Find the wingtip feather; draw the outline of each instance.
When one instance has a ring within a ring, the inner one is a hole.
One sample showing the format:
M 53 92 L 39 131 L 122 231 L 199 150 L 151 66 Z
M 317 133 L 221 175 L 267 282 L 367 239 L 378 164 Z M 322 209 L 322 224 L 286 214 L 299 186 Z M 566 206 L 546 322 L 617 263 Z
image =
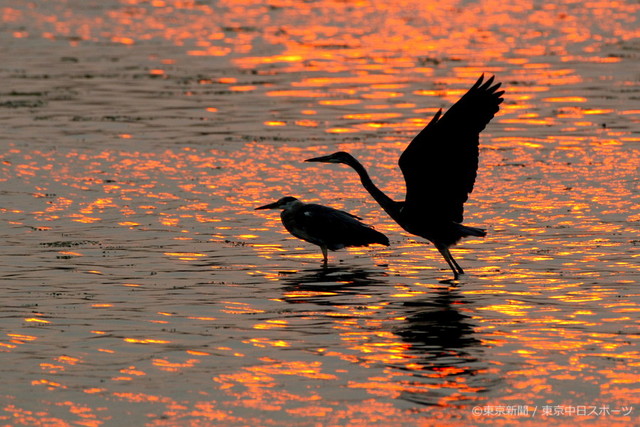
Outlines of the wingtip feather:
M 485 82 L 480 87 L 480 89 L 485 90 L 486 90 L 490 87 L 493 82 L 495 78 L 495 75 L 493 75 Z
M 472 90 L 475 89 L 479 88 L 482 84 L 484 77 L 484 73 L 481 74 L 481 75 L 471 88 Z

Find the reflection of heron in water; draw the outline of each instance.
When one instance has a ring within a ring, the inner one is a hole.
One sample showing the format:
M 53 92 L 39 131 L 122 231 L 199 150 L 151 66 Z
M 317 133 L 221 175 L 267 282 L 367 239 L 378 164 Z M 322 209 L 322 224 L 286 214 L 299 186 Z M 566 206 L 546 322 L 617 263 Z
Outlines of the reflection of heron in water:
M 442 405 L 446 398 L 459 394 L 454 400 L 458 401 L 494 387 L 499 379 L 487 372 L 487 361 L 482 359 L 482 343 L 476 336 L 471 315 L 465 313 L 464 308 L 468 303 L 450 287 L 442 288 L 419 299 L 395 303 L 389 301 L 388 290 L 391 284 L 387 274 L 383 269 L 346 267 L 341 266 L 280 273 L 283 293 L 280 299 L 292 305 L 303 304 L 301 311 L 292 310 L 290 317 L 305 317 L 304 334 L 316 333 L 334 337 L 332 344 L 336 349 L 345 344 L 332 332 L 335 324 L 345 319 L 363 319 L 358 331 L 364 337 L 371 331 L 371 342 L 393 343 L 403 351 L 386 360 L 389 368 L 393 370 L 401 393 L 398 398 L 423 405 Z M 381 307 L 372 314 L 357 313 L 353 311 L 362 305 L 364 301 Z M 378 334 L 381 329 L 391 334 Z M 314 324 L 316 328 L 309 328 L 307 324 Z M 371 329 L 365 325 L 376 325 Z
M 429 392 L 414 392 L 405 389 L 401 397 L 406 400 L 428 405 L 441 403 L 441 399 L 454 393 L 459 395 L 462 391 L 473 394 L 492 388 L 500 380 L 485 372 L 487 361 L 481 360 L 482 342 L 475 337 L 475 331 L 470 316 L 460 310 L 468 303 L 452 289 L 443 289 L 425 299 L 404 302 L 401 309 L 405 316 L 405 323 L 393 332 L 411 346 L 406 352 L 415 357 L 411 363 L 420 367 L 408 371 L 417 383 L 426 382 L 434 386 L 428 388 Z M 403 365 L 396 367 L 405 370 Z M 457 401 L 464 397 L 462 393 Z
M 437 358 L 443 353 L 451 351 L 460 351 L 466 347 L 478 345 L 479 341 L 473 337 L 474 329 L 470 322 L 471 317 L 461 312 L 459 308 L 463 307 L 466 303 L 450 289 L 445 289 L 434 295 L 430 295 L 428 299 L 404 302 L 403 306 L 406 316 L 406 326 L 396 331 L 404 340 L 412 344 L 412 348 L 423 354 L 425 350 L 429 350 L 429 355 Z
M 387 275 L 382 269 L 347 266 L 337 266 L 335 267 L 325 267 L 291 272 L 283 276 L 281 280 L 284 285 L 283 290 L 283 300 L 292 303 L 313 303 L 323 306 L 350 306 L 360 303 L 362 293 L 371 293 L 378 285 L 387 283 L 385 279 Z M 385 287 L 379 287 L 379 292 L 384 293 Z
M 267 209 L 282 209 L 281 216 L 282 223 L 291 234 L 296 237 L 319 246 L 323 254 L 323 264 L 327 265 L 327 250 L 336 250 L 352 246 L 366 246 L 376 243 L 389 246 L 388 238 L 383 234 L 360 222 L 358 217 L 349 213 L 317 204 L 306 204 L 291 196 L 286 196 L 273 203 L 258 207 L 256 210 Z
M 382 271 L 378 272 L 363 268 L 344 266 L 339 266 L 335 267 L 330 267 L 306 270 L 291 273 L 290 275 L 283 279 L 287 284 L 305 286 L 319 286 L 342 287 L 350 286 L 354 287 L 363 286 L 374 284 L 385 283 L 379 278 L 372 277 L 376 275 L 386 277 L 386 273 Z
M 345 151 L 305 160 L 309 162 L 342 163 L 352 167 L 358 174 L 364 187 L 387 213 L 407 232 L 425 238 L 433 243 L 447 262 L 454 274 L 454 279 L 464 272 L 450 253 L 449 248 L 464 237 L 473 236 L 484 237 L 486 230 L 462 225 L 464 204 L 472 191 L 477 174 L 479 150 L 479 134 L 499 110 L 504 91 L 497 91 L 501 83 L 493 85 L 494 76 L 483 83 L 483 74 L 474 85 L 443 115 L 442 110 L 438 111 L 428 124 L 413 140 L 400 157 L 399 164 L 406 182 L 406 197 L 404 202 L 394 201 L 382 192 L 372 181 L 362 164 Z

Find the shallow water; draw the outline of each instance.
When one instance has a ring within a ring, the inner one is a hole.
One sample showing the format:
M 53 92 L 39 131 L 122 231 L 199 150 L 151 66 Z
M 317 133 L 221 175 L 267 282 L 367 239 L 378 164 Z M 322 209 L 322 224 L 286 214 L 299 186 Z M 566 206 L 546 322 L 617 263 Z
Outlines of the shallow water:
M 2 6 L 0 92 L 2 283 L 0 420 L 7 425 L 474 425 L 478 424 L 635 425 L 640 411 L 639 257 L 640 77 L 637 66 L 640 55 L 637 2 L 442 1 L 437 3 L 354 1 L 53 1 L 34 3 L 7 0 Z M 449 108 L 483 72 L 496 75 L 507 91 L 501 111 L 482 134 L 479 176 L 465 212 L 465 224 L 488 228 L 486 239 L 468 239 L 452 250 L 468 274 L 456 283 L 434 247 L 404 233 L 362 189 L 355 173 L 344 166 L 303 163 L 303 159 L 347 149 L 365 164 L 376 182 L 396 200 L 404 196 L 403 180 L 395 164 L 404 147 L 439 108 Z M 389 236 L 392 246 L 350 249 L 331 253 L 329 268 L 322 269 L 320 250 L 287 234 L 276 212 L 252 210 L 285 194 L 351 211 Z

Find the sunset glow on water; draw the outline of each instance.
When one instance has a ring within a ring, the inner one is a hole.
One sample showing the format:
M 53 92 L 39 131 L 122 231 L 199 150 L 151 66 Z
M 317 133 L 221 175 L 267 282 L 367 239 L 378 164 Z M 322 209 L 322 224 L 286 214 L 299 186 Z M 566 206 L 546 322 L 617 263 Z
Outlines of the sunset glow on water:
M 640 120 L 638 63 L 640 56 L 639 4 L 630 0 L 613 2 L 441 1 L 285 1 L 58 0 L 43 2 L 6 1 L 0 8 L 3 88 L 0 92 L 0 215 L 4 244 L 0 252 L 3 311 L 0 346 L 3 359 L 0 416 L 2 425 L 314 426 L 515 425 L 637 425 L 640 412 L 640 230 Z M 397 161 L 404 148 L 440 108 L 447 109 L 482 75 L 495 75 L 506 91 L 500 111 L 481 135 L 479 175 L 465 210 L 465 225 L 487 228 L 487 238 L 469 238 L 451 250 L 467 274 L 456 282 L 434 245 L 403 231 L 364 190 L 350 167 L 302 161 L 341 150 L 354 154 L 389 197 L 402 201 L 406 189 Z M 352 212 L 388 236 L 392 245 L 350 248 L 330 253 L 328 267 L 323 269 L 320 249 L 287 233 L 276 211 L 253 211 L 286 195 Z

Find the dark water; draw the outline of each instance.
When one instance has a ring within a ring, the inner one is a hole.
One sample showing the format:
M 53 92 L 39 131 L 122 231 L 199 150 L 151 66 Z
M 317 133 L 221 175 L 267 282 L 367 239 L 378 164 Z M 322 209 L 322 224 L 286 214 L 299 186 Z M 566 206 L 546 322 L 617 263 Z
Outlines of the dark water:
M 640 150 L 638 2 L 446 1 L 442 2 L 310 1 L 56 1 L 34 3 L 6 1 L 1 5 L 0 196 L 2 288 L 0 419 L 5 425 L 376 425 L 575 424 L 635 425 L 640 411 L 639 365 Z M 479 176 L 465 213 L 465 224 L 488 228 L 486 239 L 468 239 L 452 251 L 468 274 L 458 283 L 447 282 L 451 275 L 434 247 L 406 234 L 366 195 L 353 171 L 342 166 L 302 163 L 307 158 L 346 149 L 358 156 L 384 191 L 399 200 L 405 191 L 396 158 L 439 108 L 449 108 L 482 73 L 494 74 L 507 90 L 501 111 L 482 134 Z M 330 254 L 329 268 L 323 269 L 318 248 L 289 236 L 275 212 L 252 210 L 285 194 L 351 211 L 390 236 L 391 247 L 354 248 Z

